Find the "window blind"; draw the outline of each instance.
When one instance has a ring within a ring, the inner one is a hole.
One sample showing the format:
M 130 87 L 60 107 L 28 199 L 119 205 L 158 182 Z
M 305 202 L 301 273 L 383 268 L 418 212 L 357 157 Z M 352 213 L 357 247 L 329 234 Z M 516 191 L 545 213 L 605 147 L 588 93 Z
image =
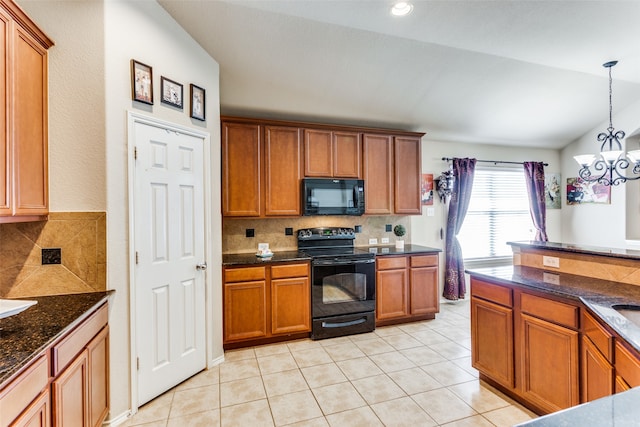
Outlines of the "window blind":
M 529 205 L 523 169 L 476 169 L 470 203 L 464 222 L 458 237 L 465 261 L 480 261 L 498 257 L 512 257 L 512 250 L 506 241 L 532 240 L 535 236 L 535 230 L 529 212 Z

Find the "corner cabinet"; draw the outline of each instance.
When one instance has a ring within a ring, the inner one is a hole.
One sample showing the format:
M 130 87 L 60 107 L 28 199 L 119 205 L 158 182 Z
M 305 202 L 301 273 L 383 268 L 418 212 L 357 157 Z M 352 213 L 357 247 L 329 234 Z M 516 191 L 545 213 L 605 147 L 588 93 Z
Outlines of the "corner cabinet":
M 2 51 L 0 55 L 0 100 L 0 169 L 0 222 L 18 222 L 44 220 L 48 214 L 48 59 L 47 49 L 54 44 L 14 2 L 7 0 L 2 0 L 0 4 L 0 44 Z
M 224 349 L 242 347 L 262 343 L 288 339 L 292 336 L 299 337 L 308 336 L 311 329 L 309 263 L 301 263 L 279 264 L 256 266 L 225 267 L 223 273 L 224 282 L 223 287 L 224 337 Z

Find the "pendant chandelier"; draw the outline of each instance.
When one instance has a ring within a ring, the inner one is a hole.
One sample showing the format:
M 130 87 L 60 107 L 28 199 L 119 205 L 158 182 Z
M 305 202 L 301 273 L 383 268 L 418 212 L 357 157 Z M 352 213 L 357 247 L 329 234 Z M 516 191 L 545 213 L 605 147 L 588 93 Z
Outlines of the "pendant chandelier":
M 640 179 L 640 150 L 631 151 L 625 154 L 620 141 L 625 138 L 625 132 L 621 130 L 616 131 L 612 124 L 612 85 L 611 68 L 617 64 L 617 61 L 611 61 L 603 64 L 603 67 L 608 68 L 609 78 L 609 126 L 606 131 L 598 134 L 597 139 L 601 143 L 600 154 L 586 154 L 574 156 L 574 158 L 582 168 L 579 171 L 579 177 L 583 180 L 589 182 L 596 182 L 608 186 L 624 183 L 629 180 L 635 180 Z M 633 164 L 631 171 L 634 176 L 627 176 L 624 171 L 630 167 Z

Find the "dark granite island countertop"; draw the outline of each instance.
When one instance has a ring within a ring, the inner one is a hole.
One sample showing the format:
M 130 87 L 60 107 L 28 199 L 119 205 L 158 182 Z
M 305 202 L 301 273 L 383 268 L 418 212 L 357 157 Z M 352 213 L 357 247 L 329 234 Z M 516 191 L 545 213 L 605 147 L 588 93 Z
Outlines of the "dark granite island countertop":
M 613 258 L 619 258 L 635 260 L 640 260 L 640 251 L 631 249 L 613 248 L 598 247 L 552 242 L 530 241 L 524 241 L 520 242 L 506 242 L 513 247 L 520 247 L 547 250 L 567 253 L 578 254 L 596 255 Z
M 79 324 L 96 308 L 104 303 L 114 291 L 20 298 L 27 300 L 36 300 L 37 304 L 16 315 L 0 319 L 0 389 L 4 386 L 13 376 L 59 338 Z

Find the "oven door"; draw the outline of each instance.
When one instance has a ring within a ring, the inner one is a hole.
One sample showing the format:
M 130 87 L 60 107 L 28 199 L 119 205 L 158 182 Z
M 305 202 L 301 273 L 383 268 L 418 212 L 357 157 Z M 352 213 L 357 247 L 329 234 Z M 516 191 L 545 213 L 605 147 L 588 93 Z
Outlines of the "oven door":
M 347 314 L 373 312 L 375 308 L 375 259 L 358 259 L 338 258 L 324 259 L 320 258 L 312 260 L 312 315 L 314 319 Z

